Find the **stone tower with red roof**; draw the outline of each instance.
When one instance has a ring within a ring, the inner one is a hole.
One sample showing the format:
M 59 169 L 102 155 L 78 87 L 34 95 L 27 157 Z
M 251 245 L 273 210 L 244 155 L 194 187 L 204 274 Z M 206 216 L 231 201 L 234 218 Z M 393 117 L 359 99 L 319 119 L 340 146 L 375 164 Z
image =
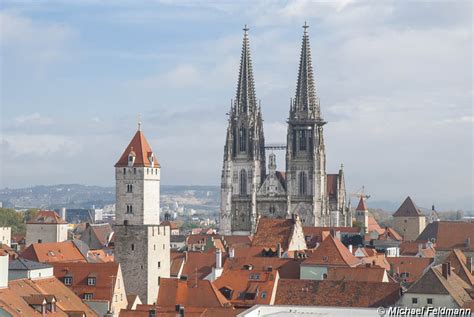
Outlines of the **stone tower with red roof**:
M 365 232 L 366 233 L 368 233 L 369 225 L 369 212 L 363 196 L 361 195 L 358 205 L 356 209 L 355 214 L 356 221 L 362 225 Z
M 421 211 L 415 204 L 412 199 L 408 196 L 402 204 L 398 209 L 393 215 L 394 219 L 394 229 L 402 235 L 404 241 L 412 241 L 416 240 L 418 236 L 422 233 L 426 226 L 426 217 Z
M 161 278 L 170 276 L 170 226 L 160 226 L 160 166 L 156 157 L 140 128 L 140 123 L 139 128 L 115 165 L 116 185 L 116 208 L 115 239 L 115 258 L 121 264 L 125 284 L 127 289 L 127 293 L 138 294 L 143 303 L 152 304 L 156 302 Z

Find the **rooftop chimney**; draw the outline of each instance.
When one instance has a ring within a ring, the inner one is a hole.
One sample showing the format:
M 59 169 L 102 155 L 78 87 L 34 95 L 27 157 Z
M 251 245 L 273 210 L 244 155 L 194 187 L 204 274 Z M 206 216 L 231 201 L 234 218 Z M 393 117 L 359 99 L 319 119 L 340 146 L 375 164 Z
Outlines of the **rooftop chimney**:
M 216 252 L 216 268 L 218 269 L 222 268 L 222 251 L 219 249 L 217 249 Z
M 448 263 L 443 263 L 442 266 L 442 274 L 445 279 L 448 279 L 449 275 L 450 277 L 451 269 L 450 262 L 446 262 Z
M 8 278 L 9 262 L 9 258 L 8 254 L 4 254 L 6 255 L 0 256 L 0 289 L 9 287 L 8 286 Z
M 278 243 L 277 246 L 277 254 L 278 258 L 281 258 L 282 256 L 282 250 L 281 243 Z

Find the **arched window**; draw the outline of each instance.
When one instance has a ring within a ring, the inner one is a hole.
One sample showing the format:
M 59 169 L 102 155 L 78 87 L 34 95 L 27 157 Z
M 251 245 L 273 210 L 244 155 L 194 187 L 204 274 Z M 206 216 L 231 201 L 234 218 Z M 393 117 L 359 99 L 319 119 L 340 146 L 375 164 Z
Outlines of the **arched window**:
M 246 128 L 242 125 L 239 130 L 239 148 L 240 152 L 246 152 L 247 150 L 247 133 Z
M 247 195 L 247 174 L 245 169 L 242 169 L 240 172 L 240 195 Z
M 307 147 L 306 132 L 306 130 L 300 130 L 299 133 L 299 150 L 302 151 L 306 151 Z
M 302 170 L 299 174 L 299 180 L 298 178 L 299 183 L 298 190 L 299 195 L 302 196 L 307 195 L 307 177 L 305 172 L 303 171 Z
M 234 157 L 237 153 L 237 141 L 238 137 L 237 133 L 237 129 L 235 126 L 233 129 L 232 147 L 232 154 Z

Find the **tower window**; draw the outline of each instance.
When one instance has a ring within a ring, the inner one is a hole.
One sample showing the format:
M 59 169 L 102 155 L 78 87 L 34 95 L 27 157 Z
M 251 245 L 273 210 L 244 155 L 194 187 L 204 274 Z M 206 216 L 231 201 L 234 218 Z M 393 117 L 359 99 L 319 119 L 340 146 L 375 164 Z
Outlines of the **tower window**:
M 300 196 L 308 195 L 307 194 L 307 177 L 306 172 L 302 171 L 299 174 L 299 181 L 298 192 Z
M 133 212 L 133 206 L 131 204 L 127 204 L 126 207 L 126 213 L 128 214 L 132 214 Z
M 236 128 L 233 129 L 232 147 L 232 151 L 233 155 L 235 155 L 237 151 L 237 135 Z
M 158 261 L 158 268 L 161 268 L 161 263 L 162 262 Z
M 241 126 L 239 130 L 239 148 L 240 152 L 246 152 L 247 150 L 247 132 L 245 127 L 243 126 Z
M 133 191 L 133 184 L 127 184 L 127 190 L 126 188 L 127 193 L 132 193 Z
M 132 245 L 131 243 L 131 250 L 134 251 L 134 247 L 135 248 L 133 243 Z
M 247 174 L 245 169 L 242 169 L 240 173 L 240 194 L 243 195 L 247 195 Z
M 299 133 L 299 150 L 302 151 L 306 151 L 307 147 L 307 141 L 306 130 L 300 130 Z
M 125 176 L 126 172 L 126 168 L 123 168 L 123 173 Z

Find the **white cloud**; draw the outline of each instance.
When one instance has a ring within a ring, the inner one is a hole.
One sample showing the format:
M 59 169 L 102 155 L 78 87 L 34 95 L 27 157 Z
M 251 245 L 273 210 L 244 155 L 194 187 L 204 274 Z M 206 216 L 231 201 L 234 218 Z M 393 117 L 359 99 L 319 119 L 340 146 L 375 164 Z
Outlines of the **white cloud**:
M 48 134 L 37 134 L 33 135 L 25 134 L 8 134 L 2 136 L 2 146 L 4 149 L 4 154 L 10 157 L 19 157 L 30 156 L 32 160 L 36 157 L 55 156 L 63 158 L 71 157 L 80 151 L 81 146 L 70 137 Z
M 4 54 L 9 54 L 24 62 L 27 61 L 38 64 L 41 68 L 48 64 L 65 58 L 64 46 L 66 41 L 72 37 L 73 33 L 69 27 L 61 24 L 37 22 L 25 16 L 13 11 L 5 11 L 0 11 L 0 20 L 2 41 L 1 39 L 0 45 Z

